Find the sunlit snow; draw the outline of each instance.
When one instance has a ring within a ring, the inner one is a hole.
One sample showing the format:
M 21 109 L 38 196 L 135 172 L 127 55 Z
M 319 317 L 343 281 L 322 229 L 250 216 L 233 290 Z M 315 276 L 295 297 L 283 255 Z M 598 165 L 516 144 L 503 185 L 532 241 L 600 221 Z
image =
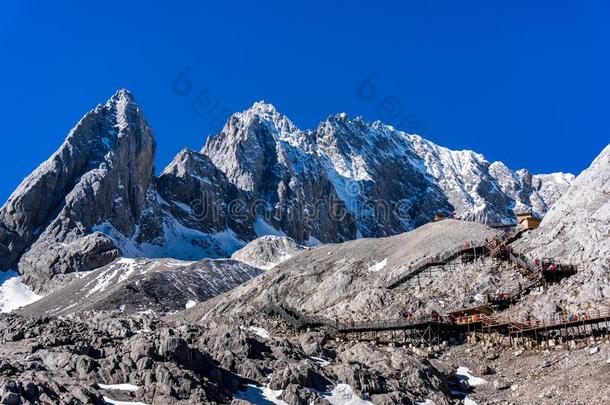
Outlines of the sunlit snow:
M 370 266 L 368 270 L 372 272 L 377 272 L 381 270 L 386 266 L 388 259 L 386 258 L 381 261 L 371 266 Z
M 13 271 L 7 271 L 5 272 L 0 272 L 0 312 L 9 312 L 32 303 L 43 297 L 36 294 L 31 289 L 21 282 L 21 278 L 17 272 Z

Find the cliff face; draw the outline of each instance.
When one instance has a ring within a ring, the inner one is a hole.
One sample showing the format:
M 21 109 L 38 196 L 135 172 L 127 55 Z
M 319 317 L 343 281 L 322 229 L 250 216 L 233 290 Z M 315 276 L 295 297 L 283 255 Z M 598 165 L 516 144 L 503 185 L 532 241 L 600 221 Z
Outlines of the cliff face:
M 530 238 L 534 250 L 541 255 L 553 255 L 549 257 L 562 257 L 565 261 L 608 264 L 608 258 L 610 254 L 610 145 L 608 145 L 592 163 L 590 167 L 581 173 L 573 182 L 571 186 L 563 196 L 556 201 L 543 220 L 539 228 Z
M 368 123 L 359 118 L 351 119 L 345 113 L 329 117 L 314 131 L 302 131 L 271 105 L 259 101 L 246 111 L 234 114 L 220 133 L 209 139 L 202 151 L 227 177 L 232 184 L 265 204 L 269 224 L 301 243 L 306 243 L 310 238 L 325 242 L 346 240 L 361 236 L 368 237 L 387 236 L 406 231 L 430 221 L 436 213 L 455 213 L 462 218 L 493 225 L 515 223 L 514 211 L 530 210 L 539 215 L 544 215 L 550 205 L 567 189 L 574 176 L 561 174 L 533 175 L 525 170 L 513 171 L 500 162 L 490 163 L 481 155 L 471 151 L 453 151 L 434 144 L 416 135 L 410 135 L 378 122 Z M 308 216 L 294 222 L 287 213 L 296 212 L 315 213 L 317 217 L 312 222 Z M 315 207 L 325 206 L 324 216 Z
M 12 267 L 19 261 L 19 268 L 31 285 L 39 284 L 50 275 L 94 269 L 111 261 L 121 253 L 106 234 L 91 231 L 95 224 L 105 221 L 112 221 L 118 230 L 126 234 L 133 233 L 144 209 L 146 196 L 154 176 L 153 163 L 156 145 L 152 132 L 130 93 L 123 90 L 118 92 L 104 105 L 100 105 L 85 115 L 72 130 L 59 150 L 24 180 L 0 211 L 0 220 L 3 230 L 1 239 L 4 243 L 0 266 L 5 269 Z

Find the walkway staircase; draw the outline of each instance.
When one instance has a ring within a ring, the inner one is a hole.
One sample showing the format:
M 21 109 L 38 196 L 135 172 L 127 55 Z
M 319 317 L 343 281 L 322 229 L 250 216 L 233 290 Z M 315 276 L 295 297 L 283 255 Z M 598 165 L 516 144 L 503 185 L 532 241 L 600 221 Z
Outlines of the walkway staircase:
M 461 245 L 447 251 L 440 255 L 435 257 L 423 258 L 411 265 L 404 271 L 389 280 L 386 284 L 386 288 L 393 289 L 425 271 L 427 269 L 433 267 L 441 266 L 450 262 L 461 256 L 468 254 L 472 254 L 476 257 L 477 252 L 480 252 L 482 257 L 488 246 L 485 243 L 466 247 Z

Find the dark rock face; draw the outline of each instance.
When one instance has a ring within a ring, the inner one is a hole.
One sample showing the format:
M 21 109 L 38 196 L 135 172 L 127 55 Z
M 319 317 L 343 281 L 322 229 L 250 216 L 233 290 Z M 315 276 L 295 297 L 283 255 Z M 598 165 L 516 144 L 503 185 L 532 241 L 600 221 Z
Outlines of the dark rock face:
M 94 225 L 107 221 L 124 234 L 132 234 L 143 210 L 146 194 L 154 175 L 153 160 L 156 146 L 152 131 L 144 119 L 141 111 L 127 91 L 119 91 L 105 104 L 88 113 L 75 127 L 59 150 L 30 175 L 11 196 L 0 212 L 3 234 L 0 240 L 9 239 L 8 254 L 0 259 L 0 267 L 6 269 L 16 265 L 19 259 L 19 269 L 26 277 L 26 282 L 38 289 L 52 275 L 93 269 L 110 262 L 121 253 L 106 235 L 91 232 Z
M 312 153 L 315 140 L 314 134 L 300 131 L 285 117 L 279 114 L 272 106 L 257 102 L 252 109 L 232 116 L 218 136 L 209 138 L 202 152 L 227 176 L 228 180 L 240 189 L 252 194 L 252 203 L 247 207 L 253 218 L 261 218 L 276 229 L 281 230 L 300 243 L 306 242 L 312 237 L 324 242 L 335 242 L 353 239 L 358 235 L 354 216 L 345 206 L 325 171 L 320 160 Z
M 227 179 L 224 173 L 215 166 L 207 156 L 185 149 L 178 154 L 170 164 L 166 167 L 157 180 L 157 187 L 159 194 L 167 203 L 167 210 L 175 218 L 187 226 L 207 233 L 220 232 L 228 228 L 233 230 L 246 240 L 251 239 L 256 236 L 251 227 L 252 218 L 247 208 L 251 203 L 249 194 L 240 190 Z

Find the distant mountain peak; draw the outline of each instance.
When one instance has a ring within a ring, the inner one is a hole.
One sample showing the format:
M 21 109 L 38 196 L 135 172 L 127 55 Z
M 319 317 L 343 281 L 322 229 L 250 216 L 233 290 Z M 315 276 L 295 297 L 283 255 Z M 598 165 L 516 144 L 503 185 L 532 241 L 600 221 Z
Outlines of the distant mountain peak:
M 247 110 L 255 111 L 261 113 L 272 114 L 279 113 L 274 105 L 263 100 L 260 100 L 253 103 L 253 105 Z

